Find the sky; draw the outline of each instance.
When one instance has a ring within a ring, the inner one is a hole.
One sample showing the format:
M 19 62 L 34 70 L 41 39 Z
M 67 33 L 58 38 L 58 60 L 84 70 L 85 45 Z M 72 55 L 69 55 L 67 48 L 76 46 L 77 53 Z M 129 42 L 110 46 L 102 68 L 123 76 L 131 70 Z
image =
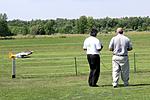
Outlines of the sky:
M 8 18 L 8 20 L 18 19 L 23 20 L 29 20 L 27 21 L 34 19 L 32 20 L 40 19 L 44 20 L 49 19 L 63 18 L 72 19 L 76 19 L 83 15 L 85 16 L 89 16 L 95 18 L 102 18 L 109 17 L 113 18 L 130 17 L 143 17 L 150 16 L 150 8 L 149 3 L 150 5 L 150 0 L 0 0 L 0 13 L 6 13 Z

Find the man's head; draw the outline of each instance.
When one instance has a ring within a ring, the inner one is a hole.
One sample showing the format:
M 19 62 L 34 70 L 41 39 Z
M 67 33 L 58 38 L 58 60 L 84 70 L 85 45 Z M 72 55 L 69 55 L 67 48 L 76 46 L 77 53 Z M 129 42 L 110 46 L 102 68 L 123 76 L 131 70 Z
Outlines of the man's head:
M 96 37 L 98 32 L 98 30 L 94 28 L 93 28 L 90 33 L 90 35 Z
M 123 34 L 123 29 L 121 28 L 117 28 L 116 32 L 119 34 Z

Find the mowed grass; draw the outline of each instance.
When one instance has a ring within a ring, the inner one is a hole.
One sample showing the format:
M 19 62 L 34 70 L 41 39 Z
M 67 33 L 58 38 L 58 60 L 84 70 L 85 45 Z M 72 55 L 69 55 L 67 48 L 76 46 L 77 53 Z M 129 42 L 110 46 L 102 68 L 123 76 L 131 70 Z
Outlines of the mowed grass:
M 150 52 L 149 54 L 150 47 L 150 43 L 149 41 L 150 37 L 150 33 L 127 33 L 126 35 L 132 40 L 134 51 L 129 52 L 130 66 L 130 83 L 129 87 L 123 87 L 123 82 L 120 80 L 119 88 L 113 90 L 111 83 L 112 83 L 111 70 L 111 59 L 112 55 L 110 51 L 108 51 L 108 45 L 110 40 L 115 34 L 106 34 L 108 35 L 100 34 L 99 33 L 98 38 L 103 42 L 104 48 L 101 53 L 101 74 L 98 83 L 99 87 L 95 88 L 92 88 L 88 86 L 87 82 L 89 70 L 89 66 L 88 66 L 85 53 L 82 49 L 83 41 L 89 35 L 73 35 L 55 36 L 29 39 L 23 38 L 11 40 L 0 40 L 0 46 L 1 56 L 0 54 L 1 61 L 0 66 L 1 64 L 0 71 L 0 100 L 149 100 L 150 96 Z M 15 53 L 20 52 L 27 50 L 33 50 L 34 52 L 30 58 L 20 59 L 16 59 L 16 79 L 11 79 L 11 59 L 8 58 L 9 51 L 13 51 Z M 75 66 L 75 56 L 77 63 L 77 70 L 78 72 L 76 77 Z M 134 73 L 134 65 L 136 66 L 136 73 Z M 134 52 L 135 53 L 135 61 L 134 59 Z

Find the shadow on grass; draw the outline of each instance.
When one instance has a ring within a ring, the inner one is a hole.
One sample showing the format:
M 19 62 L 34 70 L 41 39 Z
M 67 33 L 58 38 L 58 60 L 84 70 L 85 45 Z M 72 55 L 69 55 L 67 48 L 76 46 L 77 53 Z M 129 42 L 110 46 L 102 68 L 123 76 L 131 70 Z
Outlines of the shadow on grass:
M 139 86 L 150 86 L 150 84 L 129 84 L 128 88 L 129 87 L 131 87 L 134 86 L 132 87 Z M 109 84 L 107 85 L 101 85 L 101 87 L 111 87 L 113 86 Z M 119 84 L 118 87 L 124 87 L 124 84 Z
M 138 73 L 150 73 L 150 70 L 146 69 L 148 70 L 143 70 L 135 72 L 135 74 Z
M 150 84 L 131 84 L 128 86 L 150 86 Z

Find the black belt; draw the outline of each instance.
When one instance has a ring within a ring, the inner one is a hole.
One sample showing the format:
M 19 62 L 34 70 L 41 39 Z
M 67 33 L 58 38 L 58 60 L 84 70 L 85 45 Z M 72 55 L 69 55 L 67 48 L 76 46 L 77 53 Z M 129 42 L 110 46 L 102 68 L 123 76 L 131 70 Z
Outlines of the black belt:
M 89 55 L 94 55 L 92 56 L 96 55 L 100 55 L 98 54 L 86 54 Z
M 121 56 L 129 56 L 127 55 L 120 55 L 114 54 L 112 55 Z

